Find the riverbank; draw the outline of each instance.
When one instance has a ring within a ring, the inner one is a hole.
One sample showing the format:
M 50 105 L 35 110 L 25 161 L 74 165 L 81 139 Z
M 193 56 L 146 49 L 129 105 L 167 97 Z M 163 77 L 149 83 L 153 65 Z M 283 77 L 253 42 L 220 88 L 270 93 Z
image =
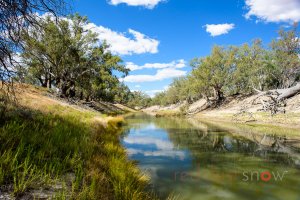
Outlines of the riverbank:
M 265 112 L 261 111 L 262 105 L 259 103 L 262 97 L 259 97 L 259 95 L 254 95 L 246 97 L 232 97 L 227 99 L 224 103 L 219 106 L 215 108 L 206 108 L 206 101 L 203 99 L 188 105 L 185 103 L 180 103 L 172 105 L 166 106 L 154 106 L 144 109 L 143 112 L 160 117 L 165 116 L 182 116 L 184 115 L 190 118 L 198 119 L 203 120 L 209 120 L 225 122 L 229 122 L 255 124 L 262 124 L 279 126 L 283 127 L 287 127 L 300 128 L 300 94 L 299 94 L 291 98 L 287 99 L 285 108 L 284 106 L 285 113 L 278 113 L 274 115 L 271 115 L 270 112 Z
M 115 199 L 156 199 L 150 194 L 145 192 L 148 182 L 148 177 L 143 174 L 134 163 L 128 160 L 125 150 L 120 143 L 119 138 L 122 133 L 122 125 L 125 120 L 121 117 L 112 117 L 98 112 L 92 109 L 76 105 L 54 98 L 50 91 L 32 86 L 16 87 L 16 101 L 6 101 L 3 95 L 1 98 L 0 145 L 0 199 Z

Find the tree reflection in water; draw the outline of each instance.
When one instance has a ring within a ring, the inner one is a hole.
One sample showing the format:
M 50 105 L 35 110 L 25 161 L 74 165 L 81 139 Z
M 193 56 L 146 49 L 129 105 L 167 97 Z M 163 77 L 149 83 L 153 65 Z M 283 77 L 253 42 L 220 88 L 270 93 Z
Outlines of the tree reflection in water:
M 125 146 L 130 152 L 130 157 L 138 161 L 141 168 L 150 171 L 151 179 L 157 191 L 164 197 L 170 192 L 174 192 L 181 195 L 183 199 L 195 199 L 200 198 L 205 199 L 227 197 L 231 199 L 267 198 L 265 197 L 281 199 L 279 194 L 283 193 L 292 198 L 300 194 L 297 188 L 300 188 L 299 171 L 300 166 L 299 137 L 293 137 L 285 135 L 277 136 L 271 133 L 256 133 L 251 129 L 241 128 L 234 124 L 223 126 L 221 124 L 207 123 L 196 121 L 177 118 L 157 118 L 145 115 L 136 114 L 127 118 L 128 124 L 123 140 Z M 289 171 L 285 178 L 279 182 L 273 180 L 267 183 L 261 181 L 243 182 L 243 173 L 248 172 L 262 172 L 267 170 L 276 172 Z

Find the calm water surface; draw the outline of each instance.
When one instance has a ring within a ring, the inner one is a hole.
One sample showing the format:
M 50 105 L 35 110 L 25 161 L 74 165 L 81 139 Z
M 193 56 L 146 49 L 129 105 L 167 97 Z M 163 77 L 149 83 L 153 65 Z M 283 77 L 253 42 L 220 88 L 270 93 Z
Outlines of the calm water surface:
M 151 177 L 151 187 L 160 197 L 165 198 L 171 193 L 182 199 L 190 200 L 223 199 L 269 199 L 300 200 L 300 130 L 299 137 L 286 135 L 286 131 L 280 136 L 274 134 L 268 129 L 259 132 L 255 131 L 249 126 L 227 125 L 199 122 L 183 119 L 157 118 L 141 114 L 135 114 L 127 118 L 128 125 L 125 129 L 126 133 L 122 140 L 130 159 L 137 161 L 140 168 Z

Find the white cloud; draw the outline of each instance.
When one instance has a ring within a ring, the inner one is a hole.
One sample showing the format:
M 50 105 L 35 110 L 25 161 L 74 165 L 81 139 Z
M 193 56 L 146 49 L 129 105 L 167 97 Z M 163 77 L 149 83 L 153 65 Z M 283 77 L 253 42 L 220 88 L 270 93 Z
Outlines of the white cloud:
M 120 79 L 120 81 L 135 83 L 142 82 L 147 82 L 160 81 L 165 79 L 178 77 L 186 75 L 187 73 L 186 71 L 170 68 L 164 68 L 166 69 L 161 69 L 157 71 L 155 75 L 130 75 L 124 78 Z
M 172 150 L 174 147 L 174 145 L 169 141 L 158 138 L 150 137 L 141 136 L 137 136 L 133 137 L 129 136 L 124 139 L 124 142 L 128 144 L 132 144 L 147 145 L 151 145 L 149 144 L 155 145 L 157 149 L 164 150 Z
M 111 45 L 110 49 L 112 53 L 123 55 L 141 54 L 146 53 L 151 53 L 153 54 L 158 52 L 158 49 L 159 41 L 151 38 L 137 31 L 130 29 L 128 29 L 128 33 L 134 38 L 131 38 L 127 36 L 123 33 L 117 32 L 110 29 L 102 26 L 98 26 L 93 23 L 89 23 L 85 28 L 94 32 L 98 34 L 98 38 L 101 42 L 105 40 L 109 45 Z
M 212 37 L 217 36 L 229 33 L 232 29 L 234 29 L 235 24 L 230 24 L 227 23 L 223 24 L 206 24 L 204 27 L 206 28 L 206 32 L 210 33 Z
M 129 136 L 124 139 L 124 142 L 128 144 L 149 145 L 155 145 L 156 149 L 152 151 L 145 151 L 140 149 L 136 149 L 130 148 L 126 150 L 129 155 L 142 154 L 145 156 L 157 156 L 172 157 L 172 158 L 179 157 L 182 161 L 185 157 L 185 153 L 182 151 L 177 150 L 173 149 L 175 148 L 173 144 L 169 141 L 158 138 L 141 136 L 137 136 L 133 137 Z
M 300 1 L 298 0 L 246 0 L 246 5 L 249 11 L 246 15 L 246 18 L 250 18 L 251 16 L 255 16 L 259 19 L 263 21 L 270 22 L 299 22 L 300 20 Z
M 186 67 L 186 63 L 185 60 L 181 59 L 182 60 L 173 61 L 169 63 L 147 63 L 141 66 L 135 64 L 131 62 L 127 62 L 126 65 L 126 67 L 132 71 L 136 70 L 147 69 L 155 69 L 172 68 L 182 68 Z
M 142 86 L 138 85 L 135 85 L 136 88 L 140 88 Z
M 148 157 L 162 157 L 179 158 L 180 160 L 184 160 L 185 158 L 185 153 L 183 151 L 175 150 L 163 151 L 165 150 L 149 151 L 148 151 L 137 149 L 130 148 L 126 150 L 126 151 L 128 155 L 133 156 L 131 155 L 143 154 L 143 156 Z
M 145 7 L 149 9 L 153 9 L 155 6 L 161 2 L 165 1 L 163 0 L 110 0 L 109 3 L 113 5 L 117 5 L 123 3 L 124 3 L 130 6 L 141 6 Z

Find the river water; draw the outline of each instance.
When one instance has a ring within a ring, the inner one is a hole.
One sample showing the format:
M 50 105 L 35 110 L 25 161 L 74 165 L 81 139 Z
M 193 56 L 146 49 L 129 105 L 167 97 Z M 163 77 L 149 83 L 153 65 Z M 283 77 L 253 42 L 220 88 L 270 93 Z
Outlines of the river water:
M 137 162 L 141 170 L 152 179 L 148 190 L 153 190 L 163 199 L 171 194 L 179 199 L 193 200 L 220 199 L 269 199 L 300 200 L 300 130 L 287 131 L 287 129 L 282 129 L 282 135 L 280 129 L 233 124 L 224 124 L 208 122 L 202 122 L 189 119 L 158 118 L 143 114 L 134 114 L 126 118 L 127 124 L 122 142 L 127 151 L 129 158 Z

